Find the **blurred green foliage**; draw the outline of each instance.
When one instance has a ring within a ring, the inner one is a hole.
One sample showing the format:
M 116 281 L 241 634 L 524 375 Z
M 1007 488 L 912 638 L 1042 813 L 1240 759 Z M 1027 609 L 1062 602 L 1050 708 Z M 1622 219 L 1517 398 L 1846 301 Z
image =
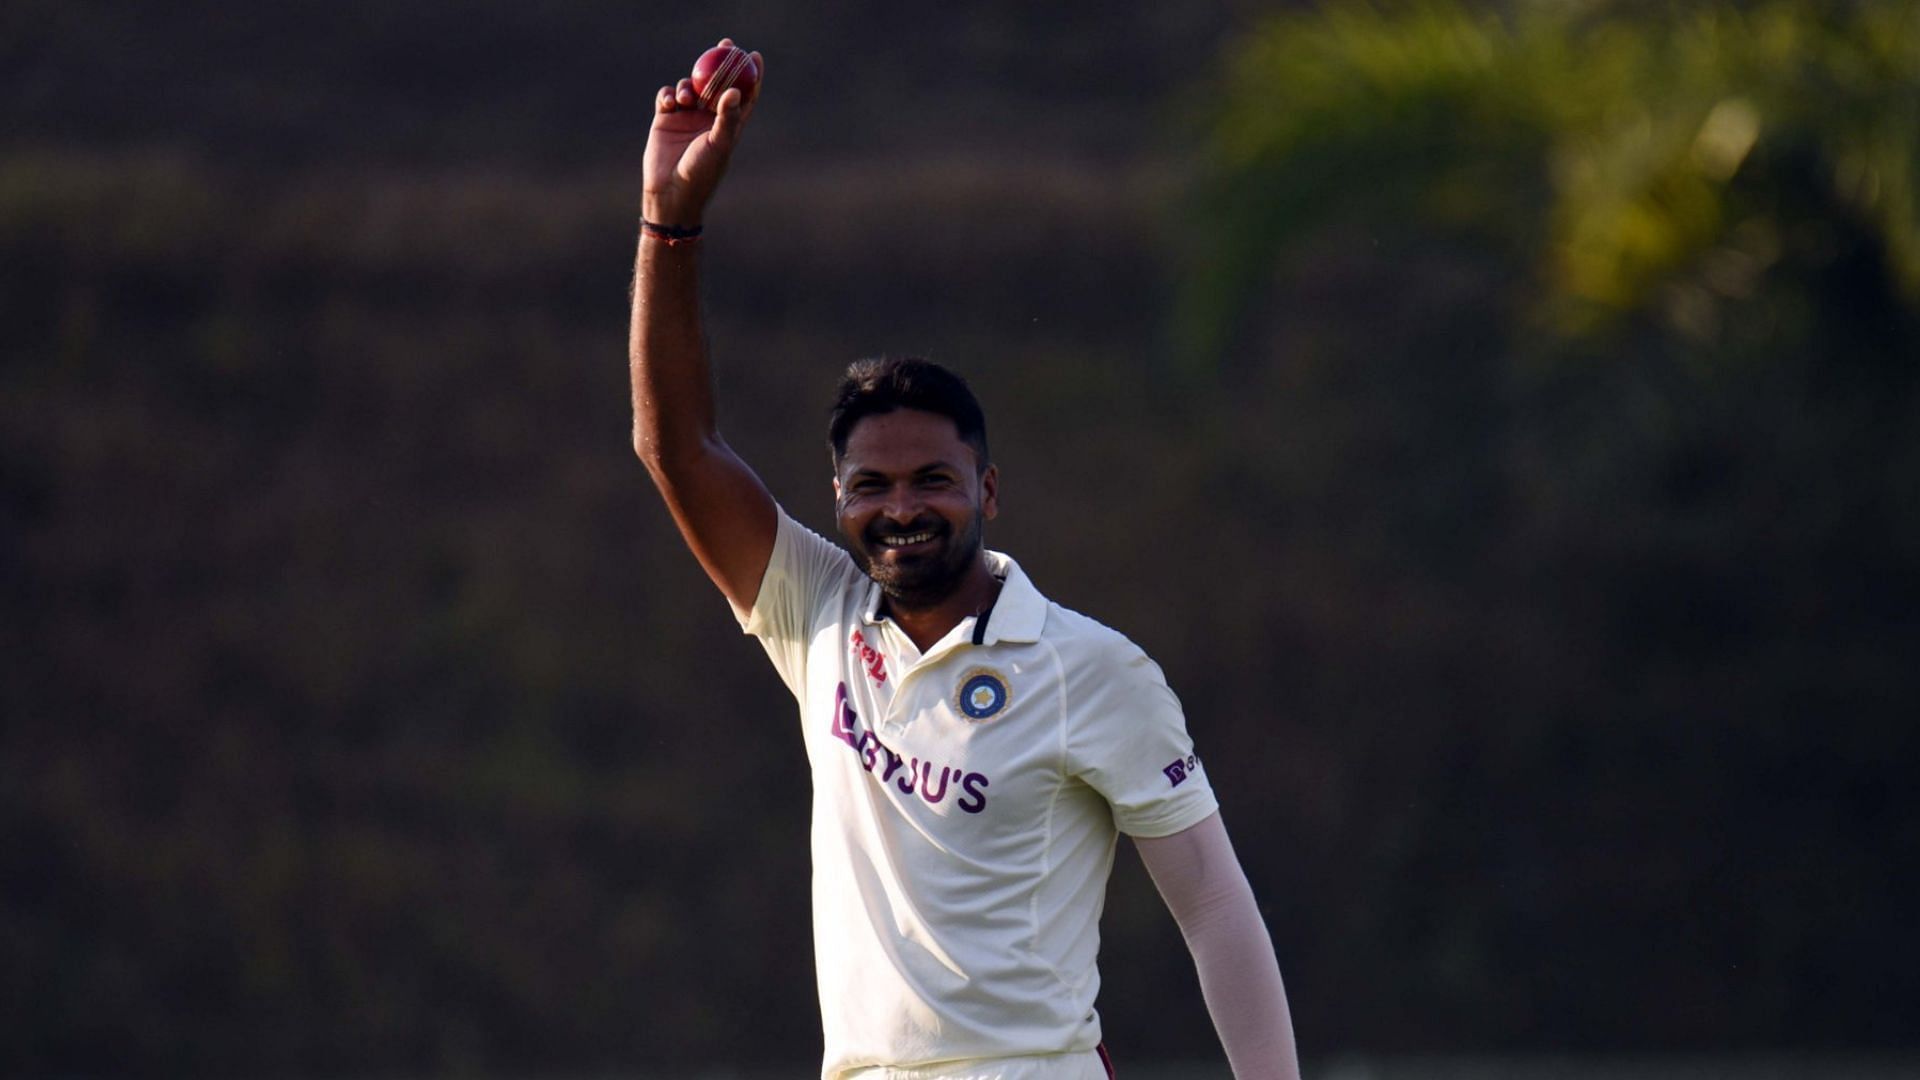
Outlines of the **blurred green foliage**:
M 1852 228 L 1882 252 L 1892 291 L 1908 306 L 1920 299 L 1920 6 L 1905 2 L 1656 4 L 1567 2 L 1472 5 L 1428 0 L 1414 3 L 1334 3 L 1317 12 L 1278 16 L 1232 49 L 1205 151 L 1201 241 L 1180 314 L 1185 342 L 1201 355 L 1219 355 L 1279 254 L 1329 226 L 1358 221 L 1462 240 L 1507 264 L 1542 350 L 1640 318 L 1696 348 L 1717 348 L 1763 336 L 1785 349 L 1816 328 L 1772 309 L 1791 298 L 1843 242 L 1832 231 Z
M 1307 719 L 1275 748 L 1323 745 L 1349 763 L 1347 805 L 1376 808 L 1339 821 L 1354 880 L 1395 881 L 1358 907 L 1308 914 L 1359 930 L 1349 962 L 1387 972 L 1364 1008 L 1415 1043 L 1469 1030 L 1505 1044 L 1578 1045 L 1629 1012 L 1639 1040 L 1684 1044 L 1707 1028 L 1761 1043 L 1812 1027 L 1872 1043 L 1909 1039 L 1874 1002 L 1912 999 L 1916 935 L 1878 933 L 1914 895 L 1898 854 L 1920 837 L 1894 761 L 1914 761 L 1912 656 L 1920 655 L 1920 201 L 1920 5 L 1909 3 L 1338 3 L 1273 17 L 1229 47 L 1223 78 L 1186 96 L 1186 111 L 1211 116 L 1188 149 L 1195 176 L 1179 224 L 1188 251 L 1173 324 L 1177 355 L 1219 440 L 1214 469 L 1233 469 L 1214 515 L 1260 522 L 1234 538 L 1259 554 L 1231 608 L 1244 625 L 1265 625 L 1280 671 L 1304 687 Z

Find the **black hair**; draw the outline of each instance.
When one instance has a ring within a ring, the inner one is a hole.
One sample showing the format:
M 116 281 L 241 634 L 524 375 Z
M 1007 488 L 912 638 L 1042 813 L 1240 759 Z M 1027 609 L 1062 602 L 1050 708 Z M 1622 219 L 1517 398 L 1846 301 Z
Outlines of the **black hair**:
M 857 360 L 849 366 L 837 390 L 829 424 L 829 436 L 836 465 L 844 454 L 849 434 L 859 420 L 905 408 L 937 414 L 953 420 L 959 438 L 974 450 L 978 469 L 983 472 L 990 463 L 983 410 L 963 378 L 943 366 L 920 357 L 881 357 Z

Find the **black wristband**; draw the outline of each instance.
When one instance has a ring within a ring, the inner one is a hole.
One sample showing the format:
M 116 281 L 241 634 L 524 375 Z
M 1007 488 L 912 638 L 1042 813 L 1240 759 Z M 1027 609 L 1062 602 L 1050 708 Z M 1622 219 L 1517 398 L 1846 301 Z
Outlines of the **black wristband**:
M 671 245 L 690 242 L 698 238 L 703 232 L 703 225 L 682 226 L 659 224 L 641 218 L 642 232 L 660 239 Z

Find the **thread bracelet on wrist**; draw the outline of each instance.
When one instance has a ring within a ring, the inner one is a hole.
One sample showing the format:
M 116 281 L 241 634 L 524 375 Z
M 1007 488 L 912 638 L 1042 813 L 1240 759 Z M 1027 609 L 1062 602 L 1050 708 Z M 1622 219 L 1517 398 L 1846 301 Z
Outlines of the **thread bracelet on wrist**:
M 670 246 L 693 242 L 699 238 L 703 231 L 703 225 L 684 226 L 670 225 L 655 223 L 642 218 L 641 225 L 643 233 L 656 237 Z

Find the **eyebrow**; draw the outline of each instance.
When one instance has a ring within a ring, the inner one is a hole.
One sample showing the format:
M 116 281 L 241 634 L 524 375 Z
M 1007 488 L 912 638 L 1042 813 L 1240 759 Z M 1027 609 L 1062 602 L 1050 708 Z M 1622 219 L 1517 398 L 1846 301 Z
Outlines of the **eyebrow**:
M 921 465 L 909 471 L 908 475 L 914 477 L 922 477 L 935 472 L 953 472 L 957 474 L 961 471 L 959 467 L 949 462 L 938 461 Z M 886 478 L 888 474 L 874 468 L 856 468 L 849 473 L 849 480 L 869 477 Z

